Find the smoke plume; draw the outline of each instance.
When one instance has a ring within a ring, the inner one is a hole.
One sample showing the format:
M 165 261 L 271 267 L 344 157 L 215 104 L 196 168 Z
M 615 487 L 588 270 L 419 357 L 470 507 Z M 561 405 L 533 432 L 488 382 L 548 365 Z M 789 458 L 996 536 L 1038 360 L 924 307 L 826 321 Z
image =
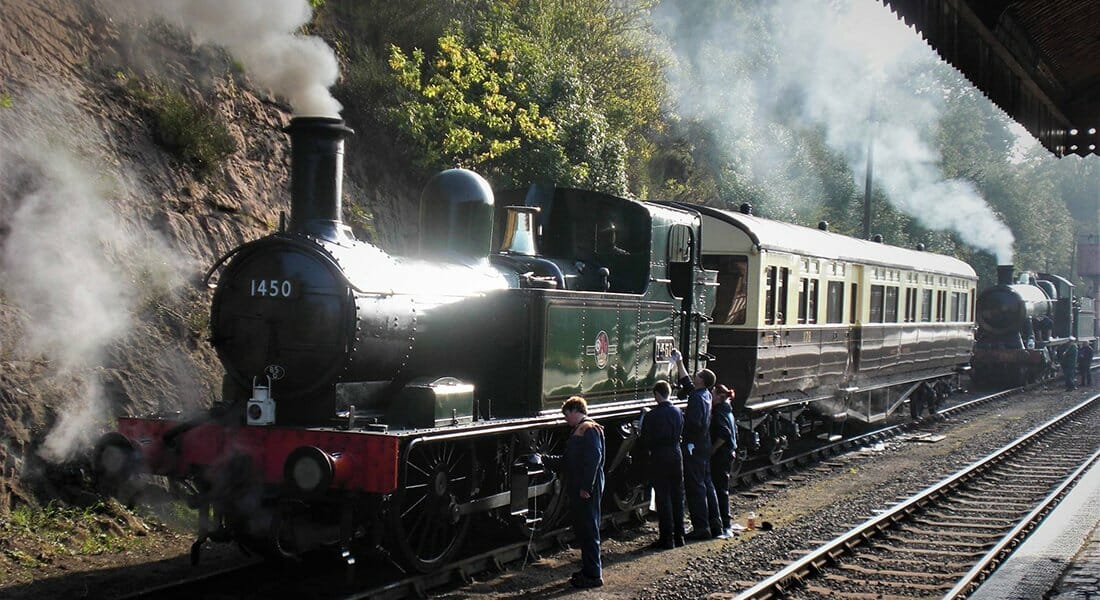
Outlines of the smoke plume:
M 62 461 L 92 441 L 108 416 L 101 377 L 110 347 L 125 339 L 132 327 L 134 311 L 148 294 L 166 293 L 182 282 L 183 264 L 159 237 L 119 217 L 121 205 L 140 194 L 134 183 L 105 161 L 107 143 L 98 129 L 61 90 L 51 89 L 16 96 L 12 108 L 0 111 L 0 290 L 5 301 L 18 307 L 25 316 L 16 353 L 25 358 L 44 358 L 49 362 L 53 387 L 80 390 L 59 409 L 59 419 L 41 446 L 45 458 Z
M 914 217 L 927 228 L 953 230 L 965 243 L 994 253 L 1002 263 L 1011 262 L 1013 236 L 969 181 L 944 178 L 938 163 L 941 159 L 928 137 L 936 128 L 944 103 L 942 87 L 926 76 L 938 60 L 931 49 L 875 0 L 779 0 L 775 2 L 730 2 L 721 11 L 704 9 L 690 0 L 664 2 L 655 13 L 655 24 L 667 37 L 675 62 L 671 82 L 680 114 L 714 125 L 726 144 L 727 159 L 740 177 L 750 180 L 779 205 L 797 212 L 809 188 L 816 192 L 800 160 L 800 149 L 790 133 L 797 128 L 823 128 L 828 147 L 845 158 L 861 190 L 869 139 L 873 139 L 874 182 L 897 208 Z M 784 188 L 797 182 L 798 190 Z
M 110 5 L 120 18 L 136 16 L 143 19 L 160 18 L 191 33 L 196 42 L 222 46 L 238 60 L 257 84 L 288 100 L 296 115 L 337 117 L 342 107 L 328 91 L 339 77 L 339 67 L 333 50 L 319 37 L 302 35 L 296 32 L 312 20 L 312 9 L 306 0 L 111 0 Z

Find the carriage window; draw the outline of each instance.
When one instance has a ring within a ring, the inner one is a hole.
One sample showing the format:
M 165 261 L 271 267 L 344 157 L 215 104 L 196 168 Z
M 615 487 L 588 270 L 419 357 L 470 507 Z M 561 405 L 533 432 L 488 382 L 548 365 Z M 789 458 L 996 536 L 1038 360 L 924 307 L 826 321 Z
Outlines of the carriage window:
M 716 325 L 740 325 L 746 323 L 747 307 L 747 282 L 748 260 L 746 256 L 724 256 L 708 255 L 703 257 L 703 268 L 718 271 L 718 287 L 715 306 L 712 316 Z
M 812 324 L 817 323 L 818 287 L 819 283 L 817 279 L 800 278 L 800 284 L 798 302 L 798 317 L 797 322 L 801 324 L 807 323 Z
M 765 313 L 765 324 L 771 325 L 775 323 L 775 309 L 777 274 L 777 267 L 772 266 L 766 269 Z
M 897 322 L 898 312 L 898 287 L 890 286 L 885 289 L 884 314 L 884 322 Z
M 957 292 L 951 293 L 951 302 L 949 315 L 950 315 L 949 321 L 957 321 L 961 320 L 959 317 L 959 303 L 960 305 L 959 298 L 960 294 Z
M 781 268 L 772 266 L 766 269 L 767 278 L 765 300 L 765 324 L 784 324 L 788 322 L 785 312 L 788 300 L 787 290 L 789 281 L 789 268 Z
M 779 277 L 777 282 L 778 288 L 777 298 L 778 302 L 776 313 L 775 315 L 777 324 L 787 324 L 788 322 L 786 311 L 788 304 L 788 299 L 789 277 L 790 269 L 784 267 L 779 269 Z
M 947 292 L 941 290 L 936 293 L 937 298 L 936 313 L 936 318 L 937 322 L 944 322 L 946 319 L 946 315 L 947 303 L 946 298 Z
M 815 279 L 810 279 L 807 298 L 807 323 L 814 324 L 818 322 L 818 293 L 819 281 Z
M 884 315 L 884 286 L 878 285 L 871 285 L 870 312 L 870 317 L 869 321 L 873 323 L 882 323 Z
M 806 323 L 807 307 L 806 308 L 807 291 L 809 279 L 805 278 L 801 278 L 800 281 L 798 301 L 798 312 L 797 323 L 802 324 Z
M 931 322 L 932 318 L 932 290 L 922 290 L 921 313 L 921 322 Z
M 859 293 L 858 288 L 858 284 L 852 282 L 851 286 L 850 307 L 849 321 L 851 324 L 855 324 L 857 320 L 857 312 Z
M 843 319 L 843 304 L 844 300 L 843 291 L 844 282 L 836 281 L 830 281 L 827 285 L 827 296 L 826 319 L 827 323 L 841 323 Z
M 904 320 L 906 322 L 917 322 L 917 290 L 913 288 L 908 288 L 904 291 L 906 292 Z

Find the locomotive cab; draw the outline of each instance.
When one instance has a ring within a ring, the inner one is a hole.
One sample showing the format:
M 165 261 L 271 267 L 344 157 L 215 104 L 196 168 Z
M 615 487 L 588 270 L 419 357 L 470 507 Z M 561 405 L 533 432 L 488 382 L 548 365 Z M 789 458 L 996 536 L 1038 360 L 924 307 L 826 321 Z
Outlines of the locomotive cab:
M 535 186 L 530 191 L 514 190 L 501 195 L 502 210 L 498 211 L 497 220 L 501 233 L 497 246 L 507 255 L 512 255 L 508 221 L 509 209 L 532 209 L 534 215 L 533 236 L 536 255 L 553 263 L 562 273 L 566 290 L 632 294 L 644 294 L 650 281 L 652 216 L 643 204 L 589 191 Z

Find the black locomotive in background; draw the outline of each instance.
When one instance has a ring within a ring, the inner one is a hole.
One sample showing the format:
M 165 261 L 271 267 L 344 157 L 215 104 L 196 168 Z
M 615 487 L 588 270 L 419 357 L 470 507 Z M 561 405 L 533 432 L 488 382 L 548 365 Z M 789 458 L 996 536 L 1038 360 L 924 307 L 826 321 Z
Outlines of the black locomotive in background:
M 439 568 L 461 549 L 471 527 L 490 523 L 506 537 L 528 537 L 560 523 L 565 505 L 560 478 L 530 457 L 560 451 L 567 434 L 560 405 L 570 395 L 582 394 L 607 434 L 605 509 L 632 512 L 648 504 L 648 490 L 634 450 L 639 419 L 653 403 L 652 385 L 668 376 L 670 350 L 680 348 L 693 371 L 708 365 L 738 394 L 739 457 L 776 461 L 796 438 L 836 438 L 846 420 L 874 423 L 893 415 L 923 384 L 951 382 L 970 357 L 976 277 L 972 267 L 956 259 L 774 221 L 749 214 L 676 203 L 645 202 L 544 185 L 496 195 L 483 178 L 462 169 L 446 170 L 427 183 L 420 202 L 420 246 L 415 256 L 393 256 L 355 238 L 341 220 L 343 143 L 350 131 L 339 119 L 298 117 L 287 128 L 292 144 L 290 223 L 279 231 L 234 249 L 212 267 L 211 341 L 226 371 L 221 399 L 200 418 L 124 417 L 96 448 L 95 469 L 107 484 L 146 474 L 168 477 L 200 513 L 199 540 L 235 541 L 255 549 L 289 556 L 323 546 L 380 548 L 420 572 Z
M 1051 274 L 1024 272 L 1014 279 L 1013 265 L 998 266 L 998 284 L 983 291 L 978 298 L 977 324 L 978 328 L 972 361 L 972 377 L 978 384 L 991 387 L 1022 385 L 1052 375 L 1061 353 L 1068 344 L 1084 342 L 1096 347 L 1094 299 L 1076 295 L 1075 286 L 1063 277 Z

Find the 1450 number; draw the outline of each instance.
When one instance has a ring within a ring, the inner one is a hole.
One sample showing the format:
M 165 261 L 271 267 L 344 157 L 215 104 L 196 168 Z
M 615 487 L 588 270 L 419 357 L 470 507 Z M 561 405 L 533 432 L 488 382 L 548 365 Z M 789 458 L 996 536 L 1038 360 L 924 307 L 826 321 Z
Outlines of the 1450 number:
M 290 280 L 268 279 L 251 279 L 251 296 L 256 297 L 281 298 L 292 298 L 295 291 L 295 286 Z

